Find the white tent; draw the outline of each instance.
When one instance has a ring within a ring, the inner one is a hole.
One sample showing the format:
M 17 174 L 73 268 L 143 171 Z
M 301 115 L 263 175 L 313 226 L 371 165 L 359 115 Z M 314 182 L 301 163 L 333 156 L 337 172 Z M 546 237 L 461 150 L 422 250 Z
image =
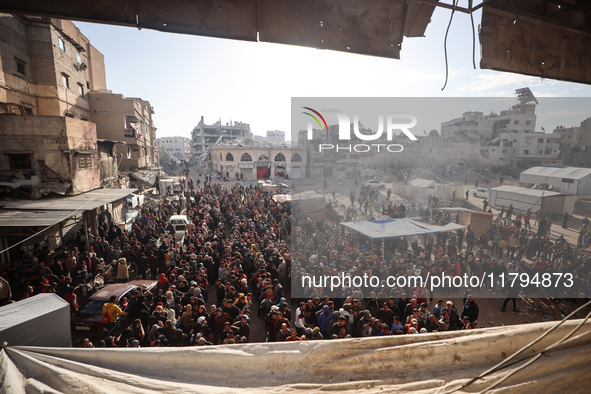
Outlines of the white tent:
M 585 168 L 562 166 L 537 166 L 524 171 L 520 174 L 519 182 L 527 184 L 547 184 L 559 188 L 566 193 L 571 194 L 591 194 L 591 168 Z
M 450 223 L 444 226 L 431 225 L 410 219 L 402 218 L 404 219 L 391 219 L 375 221 L 347 222 L 341 222 L 340 224 L 364 235 L 371 239 L 381 239 L 390 238 L 431 234 L 455 231 L 460 230 L 464 230 L 466 226 Z
M 71 346 L 70 307 L 68 303 L 56 294 L 41 294 L 4 306 L 0 308 L 0 342 L 7 342 L 9 346 Z
M 426 334 L 297 342 L 239 344 L 204 347 L 107 349 L 8 347 L 0 350 L 0 391 L 7 393 L 151 393 L 162 392 L 207 393 L 295 392 L 382 393 L 386 392 L 441 393 L 451 392 L 501 362 L 554 326 L 556 321 L 531 324 Z M 512 360 L 504 368 L 474 382 L 460 393 L 482 391 L 494 382 L 499 383 L 494 392 L 515 394 L 581 392 L 588 392 L 591 385 L 589 366 L 591 350 L 591 323 L 583 324 L 571 337 L 566 336 L 583 320 L 567 322 Z M 543 351 L 545 355 L 528 366 L 524 364 Z M 568 338 L 565 342 L 550 350 L 549 346 Z
M 576 196 L 544 190 L 532 189 L 503 185 L 489 190 L 489 202 L 490 206 L 498 209 L 510 207 L 508 205 L 513 205 L 514 209 L 521 212 L 525 212 L 529 208 L 534 215 L 539 208 L 543 217 L 555 214 L 563 214 L 565 211 L 572 215 L 577 198 Z

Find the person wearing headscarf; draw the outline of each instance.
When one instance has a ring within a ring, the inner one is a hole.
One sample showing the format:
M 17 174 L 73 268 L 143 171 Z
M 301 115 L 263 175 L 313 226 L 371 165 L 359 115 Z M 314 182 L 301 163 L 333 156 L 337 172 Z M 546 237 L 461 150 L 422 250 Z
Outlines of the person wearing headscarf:
M 168 289 L 169 283 L 168 278 L 167 280 L 166 275 L 165 273 L 161 273 L 158 281 L 157 288 L 162 290 L 165 291 Z
M 175 310 L 172 308 L 171 307 L 168 311 L 166 319 L 167 321 L 171 321 L 172 325 L 176 327 L 177 322 Z
M 140 319 L 136 319 L 133 321 L 132 328 L 132 333 L 134 338 L 140 342 L 144 340 L 145 336 L 145 332 Z

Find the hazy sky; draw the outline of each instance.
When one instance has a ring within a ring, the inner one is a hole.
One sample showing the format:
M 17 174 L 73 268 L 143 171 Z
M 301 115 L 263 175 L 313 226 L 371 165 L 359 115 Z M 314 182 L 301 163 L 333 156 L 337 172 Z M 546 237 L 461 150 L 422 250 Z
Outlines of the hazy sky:
M 445 91 L 441 91 L 445 77 L 443 39 L 451 11 L 437 7 L 423 38 L 403 38 L 401 60 L 389 59 L 277 44 L 258 43 L 157 32 L 152 30 L 75 22 L 96 48 L 104 54 L 108 89 L 126 96 L 137 97 L 150 101 L 155 110 L 154 120 L 158 136 L 189 136 L 202 115 L 207 123 L 237 121 L 249 123 L 253 133 L 263 135 L 269 130 L 282 130 L 290 135 L 291 97 L 513 97 L 515 89 L 528 86 L 536 97 L 591 97 L 591 86 L 472 68 L 472 36 L 469 16 L 456 11 L 448 39 L 449 80 Z M 567 115 L 561 125 L 573 126 L 591 115 L 583 109 Z M 539 123 L 549 131 L 543 122 L 545 110 L 560 115 L 553 105 L 538 106 Z M 490 108 L 465 108 L 460 112 L 471 110 L 487 112 Z M 480 22 L 480 13 L 475 13 L 475 25 Z M 479 50 L 477 41 L 476 63 L 478 68 Z M 573 124 L 564 124 L 573 119 Z

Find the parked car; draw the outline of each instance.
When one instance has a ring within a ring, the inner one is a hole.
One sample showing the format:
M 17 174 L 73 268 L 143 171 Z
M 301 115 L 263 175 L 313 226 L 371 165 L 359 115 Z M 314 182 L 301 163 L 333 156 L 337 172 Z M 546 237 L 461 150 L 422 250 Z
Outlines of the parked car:
M 91 296 L 85 304 L 76 312 L 71 317 L 72 334 L 81 334 L 87 336 L 99 334 L 102 328 L 102 318 L 103 320 L 102 308 L 105 303 L 109 302 L 111 296 L 116 296 L 118 302 L 124 296 L 130 299 L 132 290 L 140 287 L 146 290 L 153 290 L 156 286 L 158 281 L 144 280 L 135 280 L 125 283 L 121 283 L 106 285 Z
M 385 184 L 376 180 L 371 180 L 364 182 L 363 185 L 364 186 L 372 188 L 372 189 L 383 188 L 386 186 Z
M 481 188 L 473 190 L 473 195 L 474 197 L 487 198 L 489 197 L 489 193 L 488 189 L 484 189 Z

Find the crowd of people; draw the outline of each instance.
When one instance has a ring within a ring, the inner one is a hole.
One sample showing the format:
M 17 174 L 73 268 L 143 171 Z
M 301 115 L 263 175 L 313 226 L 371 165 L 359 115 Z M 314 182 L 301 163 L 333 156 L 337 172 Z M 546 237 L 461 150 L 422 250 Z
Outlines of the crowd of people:
M 532 278 L 536 274 L 573 273 L 573 285 L 553 292 L 559 297 L 578 297 L 581 293 L 589 294 L 591 290 L 591 258 L 576 253 L 576 249 L 562 235 L 552 242 L 550 238 L 551 219 L 529 212 L 515 213 L 512 206 L 493 216 L 492 227 L 477 238 L 469 227 L 464 237 L 464 232 L 443 233 L 410 239 L 403 237 L 383 240 L 379 239 L 370 240 L 363 235 L 306 214 L 296 212 L 292 221 L 294 234 L 292 247 L 294 283 L 310 283 L 302 279 L 308 277 L 337 276 L 360 277 L 367 273 L 382 280 L 374 287 L 381 303 L 393 296 L 397 301 L 407 295 L 426 299 L 428 304 L 436 294 L 446 296 L 459 289 L 464 296 L 472 290 L 468 288 L 429 287 L 429 282 L 423 287 L 410 285 L 402 287 L 392 287 L 384 280 L 389 277 L 409 276 L 434 277 L 462 277 L 466 275 L 481 278 L 487 273 L 493 275 L 492 281 L 483 281 L 482 288 L 492 291 L 496 297 L 505 297 L 505 301 L 515 301 L 521 290 L 528 291 L 527 285 L 520 289 L 520 283 L 512 287 L 501 286 L 501 277 L 509 278 L 511 274 L 525 273 Z M 304 299 L 328 295 L 331 299 L 351 297 L 362 300 L 370 292 L 372 287 L 354 286 L 332 288 L 302 287 L 300 296 Z M 589 243 L 588 219 L 584 218 L 580 225 L 577 250 Z M 444 213 L 450 220 L 437 223 L 444 224 L 458 220 L 453 213 Z M 345 212 L 354 211 L 355 207 L 351 205 Z M 537 231 L 532 227 L 533 217 Z M 436 210 L 436 203 L 430 209 Z
M 453 233 L 409 239 L 370 240 L 338 225 L 341 219 L 329 202 L 330 215 L 310 215 L 274 201 L 271 194 L 258 187 L 235 184 L 228 189 L 206 177 L 202 187 L 188 180 L 180 196 L 150 201 L 144 205 L 129 232 L 114 225 L 108 211 L 99 213 L 97 234 L 81 232 L 73 244 L 51 263 L 41 250 L 35 253 L 29 269 L 23 273 L 9 265 L 3 275 L 17 299 L 44 292 L 54 292 L 70 302 L 72 313 L 79 309 L 74 285 L 84 283 L 100 274 L 109 281 L 127 282 L 130 278 L 157 279 L 157 286 L 149 291 L 137 287 L 129 300 L 110 300 L 103 308 L 105 329 L 95 345 L 110 347 L 180 346 L 241 343 L 252 341 L 254 326 L 259 331 L 256 336 L 273 342 L 407 334 L 476 328 L 480 310 L 469 288 L 462 289 L 464 300 L 457 308 L 451 301 L 444 301 L 445 289 L 440 300 L 429 286 L 379 287 L 374 291 L 359 287 L 335 288 L 322 287 L 290 288 L 304 275 L 362 275 L 366 273 L 383 278 L 394 275 L 481 275 L 485 272 L 573 272 L 578 275 L 574 292 L 581 290 L 591 283 L 586 274 L 590 259 L 575 256 L 571 246 L 562 237 L 553 243 L 548 236 L 549 224 L 545 218 L 537 218 L 538 231 L 533 231 L 529 219 L 532 213 L 514 216 L 511 209 L 503 212 L 494 219 L 491 229 L 477 239 L 469 228 L 466 235 Z M 187 214 L 189 222 L 181 236 L 168 222 L 170 215 Z M 364 211 L 366 202 L 377 203 L 377 192 L 363 187 L 359 208 Z M 403 204 L 393 205 L 387 195 L 388 212 L 404 217 L 409 210 Z M 579 247 L 588 244 L 587 221 L 581 225 Z M 518 293 L 507 293 L 503 308 L 518 297 Z M 81 346 L 92 346 L 92 341 L 85 339 Z M 353 204 L 345 213 L 355 211 Z

